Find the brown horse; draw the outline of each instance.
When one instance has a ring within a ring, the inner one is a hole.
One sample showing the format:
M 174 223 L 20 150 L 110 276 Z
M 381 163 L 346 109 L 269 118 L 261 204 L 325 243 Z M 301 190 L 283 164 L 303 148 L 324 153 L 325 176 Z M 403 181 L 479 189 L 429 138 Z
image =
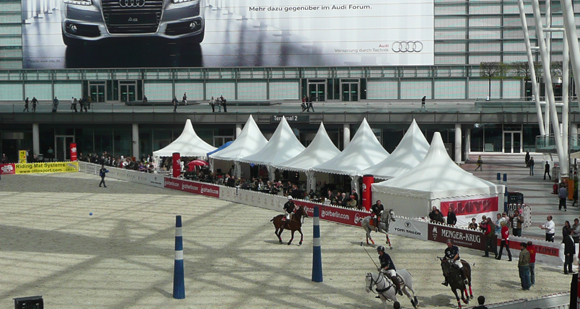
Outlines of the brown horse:
M 302 217 L 309 218 L 303 206 L 300 206 L 294 213 L 290 221 L 283 221 L 285 215 L 283 214 L 276 216 L 271 220 L 276 228 L 275 233 L 278 238 L 280 243 L 283 243 L 281 235 L 284 229 L 288 229 L 292 232 L 292 236 L 288 244 L 289 246 L 293 240 L 294 236 L 294 232 L 297 231 L 301 234 L 301 239 L 298 245 L 301 245 L 303 241 L 303 234 L 301 230 L 302 221 Z
M 441 266 L 446 280 L 450 286 L 452 291 L 456 298 L 458 304 L 458 308 L 462 308 L 458 292 L 456 291 L 460 290 L 461 299 L 465 304 L 469 304 L 469 299 L 473 299 L 473 294 L 471 284 L 471 267 L 465 260 L 461 260 L 462 265 L 466 269 L 466 273 L 467 277 L 465 282 L 462 277 L 461 270 L 453 265 L 447 260 L 442 258 L 438 258 L 441 260 Z M 467 289 L 469 287 L 469 295 Z

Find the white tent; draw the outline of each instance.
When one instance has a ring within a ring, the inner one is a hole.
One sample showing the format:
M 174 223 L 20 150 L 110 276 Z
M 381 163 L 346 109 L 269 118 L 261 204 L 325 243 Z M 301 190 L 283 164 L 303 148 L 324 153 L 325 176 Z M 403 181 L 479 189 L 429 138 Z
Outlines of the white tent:
M 353 138 L 346 148 L 338 155 L 326 162 L 312 168 L 314 171 L 333 174 L 356 176 L 363 175 L 362 171 L 369 167 L 374 165 L 382 161 L 390 155 L 382 146 L 377 139 L 374 133 L 364 118 L 361 125 Z
M 396 148 L 390 156 L 381 162 L 364 170 L 363 175 L 372 175 L 377 178 L 381 178 L 388 179 L 396 177 L 409 171 L 419 164 L 423 160 L 429 149 L 429 144 L 420 129 L 415 120 L 413 120 L 409 128 Z
M 503 187 L 479 178 L 459 167 L 448 155 L 439 132 L 435 132 L 430 148 L 423 161 L 410 171 L 402 175 L 389 180 L 372 185 L 373 200 L 381 199 L 386 204 L 385 208 L 392 208 L 397 215 L 412 217 L 426 217 L 433 206 L 440 207 L 441 201 L 460 201 L 494 197 L 499 197 L 498 204 L 503 205 Z M 461 220 L 459 215 L 458 219 L 460 223 L 468 223 L 465 219 Z M 469 218 L 474 217 L 470 214 Z
M 236 177 L 240 177 L 240 173 L 239 160 L 244 157 L 257 153 L 268 143 L 267 139 L 265 138 L 251 115 L 250 115 L 242 131 L 235 141 L 226 148 L 210 155 L 210 159 L 214 159 L 226 161 L 234 161 L 235 163 Z
M 304 172 L 307 174 L 308 181 L 308 189 L 312 189 L 315 188 L 315 182 L 314 173 L 310 170 L 315 166 L 325 162 L 335 157 L 340 154 L 340 150 L 333 143 L 324 127 L 323 123 L 321 123 L 318 131 L 311 143 L 306 149 L 296 156 L 284 162 L 274 165 L 275 168 L 286 170 Z
M 281 120 L 276 130 L 266 145 L 260 150 L 254 154 L 241 158 L 240 162 L 250 163 L 268 166 L 271 180 L 273 176 L 273 170 L 272 166 L 288 160 L 294 157 L 303 151 L 305 148 L 296 137 L 294 133 L 288 124 L 285 117 L 281 117 Z
M 179 137 L 167 146 L 159 150 L 153 152 L 154 157 L 167 157 L 172 156 L 173 153 L 180 153 L 180 157 L 206 157 L 208 152 L 215 150 L 216 148 L 202 140 L 195 132 L 190 119 L 187 119 L 184 129 Z

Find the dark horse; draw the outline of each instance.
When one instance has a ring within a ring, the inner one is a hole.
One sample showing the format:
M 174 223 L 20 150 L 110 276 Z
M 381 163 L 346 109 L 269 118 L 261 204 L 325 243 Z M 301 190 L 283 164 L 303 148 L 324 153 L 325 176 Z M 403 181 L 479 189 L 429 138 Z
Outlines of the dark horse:
M 290 229 L 292 236 L 287 245 L 290 245 L 294 237 L 294 232 L 297 231 L 301 234 L 301 238 L 299 244 L 300 246 L 303 241 L 303 234 L 301 230 L 302 221 L 302 217 L 309 218 L 303 206 L 300 206 L 294 213 L 290 221 L 283 221 L 285 215 L 283 214 L 276 216 L 271 220 L 276 228 L 275 233 L 278 238 L 280 243 L 283 243 L 281 236 L 282 232 L 286 229 Z
M 463 300 L 465 304 L 469 304 L 469 298 L 473 299 L 473 294 L 471 284 L 471 269 L 469 264 L 465 260 L 461 260 L 461 262 L 466 271 L 467 279 L 467 285 L 462 278 L 461 270 L 447 260 L 440 257 L 441 262 L 441 266 L 445 277 L 451 288 L 451 289 L 455 296 L 458 303 L 458 308 L 462 308 L 460 300 L 458 294 L 457 290 L 461 290 L 461 300 Z M 467 287 L 469 287 L 469 297 L 468 299 Z

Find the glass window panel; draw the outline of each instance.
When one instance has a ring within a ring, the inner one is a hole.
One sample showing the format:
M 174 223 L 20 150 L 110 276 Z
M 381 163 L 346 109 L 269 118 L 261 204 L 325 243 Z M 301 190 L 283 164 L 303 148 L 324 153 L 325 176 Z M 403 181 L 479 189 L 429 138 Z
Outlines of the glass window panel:
M 267 86 L 266 82 L 238 82 L 238 100 L 267 100 Z
M 149 101 L 171 101 L 173 98 L 172 87 L 172 83 L 169 83 L 144 82 L 144 91 Z
M 25 84 L 25 96 L 31 97 L 29 98 L 35 97 L 39 100 L 51 100 L 52 98 L 52 85 L 50 84 Z
M 367 84 L 367 99 L 371 100 L 376 99 L 398 99 L 398 81 L 388 81 L 390 80 L 377 81 L 369 80 Z
M 23 89 L 22 84 L 5 83 L 1 83 L 0 86 L 0 101 L 11 100 L 22 100 L 23 98 Z
M 482 79 L 478 80 L 470 79 L 468 85 L 468 91 L 469 89 L 468 98 L 471 99 L 486 99 L 489 93 L 489 81 L 486 79 Z M 491 80 L 491 99 L 500 99 L 500 80 Z
M 506 99 L 518 99 L 522 97 L 521 92 L 521 81 L 519 80 L 503 80 L 503 98 Z
M 67 99 L 72 97 L 79 98 L 82 96 L 82 84 L 79 80 L 79 82 L 73 83 L 56 83 L 54 84 L 54 88 L 55 96 L 61 99 Z
M 298 80 L 293 82 L 269 82 L 270 92 L 270 100 L 300 99 L 299 88 L 299 84 Z
M 469 18 L 469 26 L 472 27 L 499 27 L 501 24 L 501 17 L 483 17 L 477 16 L 479 17 L 473 17 Z
M 226 100 L 231 101 L 235 101 L 235 83 L 231 82 L 208 82 L 206 85 L 206 94 L 207 98 L 211 98 L 212 96 L 217 97 L 223 96 Z
M 464 80 L 435 80 L 435 99 L 465 99 L 465 84 L 466 84 Z
M 175 85 L 175 94 L 180 97 L 178 99 L 182 99 L 184 93 L 187 93 L 188 101 L 199 100 L 204 100 L 203 83 L 199 82 L 194 82 L 190 83 L 186 82 L 176 82 Z
M 431 93 L 432 84 L 430 80 L 411 80 L 413 81 L 406 80 L 401 81 L 401 99 L 420 99 L 424 96 L 427 96 L 428 99 L 432 98 Z

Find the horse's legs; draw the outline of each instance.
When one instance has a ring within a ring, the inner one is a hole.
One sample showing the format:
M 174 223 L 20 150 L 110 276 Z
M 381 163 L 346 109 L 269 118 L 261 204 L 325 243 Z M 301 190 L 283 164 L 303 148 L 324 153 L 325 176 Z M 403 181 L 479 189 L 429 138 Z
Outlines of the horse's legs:
M 458 308 L 460 308 L 461 309 L 462 307 L 460 299 L 458 294 L 457 293 L 456 289 L 452 288 L 454 294 L 456 298 L 456 300 L 458 304 Z
M 389 246 L 391 250 L 392 248 L 392 247 L 389 236 L 387 235 L 389 234 L 385 234 L 386 236 L 386 242 Z
M 298 229 L 298 230 L 301 235 L 301 239 L 299 243 L 299 245 L 301 245 L 303 241 L 303 234 L 301 230 L 302 229 Z
M 471 299 L 475 298 L 473 296 L 473 295 L 471 283 L 469 283 L 469 294 Z
M 282 233 L 284 229 L 282 228 L 281 227 L 278 234 L 279 242 L 280 243 L 282 243 L 283 242 L 281 236 Z
M 294 236 L 295 230 L 291 230 L 291 238 L 289 242 L 288 243 L 289 246 L 293 240 Z
M 465 302 L 463 303 L 468 304 L 469 302 L 469 300 L 467 296 L 467 288 L 465 285 L 461 291 L 461 299 Z

